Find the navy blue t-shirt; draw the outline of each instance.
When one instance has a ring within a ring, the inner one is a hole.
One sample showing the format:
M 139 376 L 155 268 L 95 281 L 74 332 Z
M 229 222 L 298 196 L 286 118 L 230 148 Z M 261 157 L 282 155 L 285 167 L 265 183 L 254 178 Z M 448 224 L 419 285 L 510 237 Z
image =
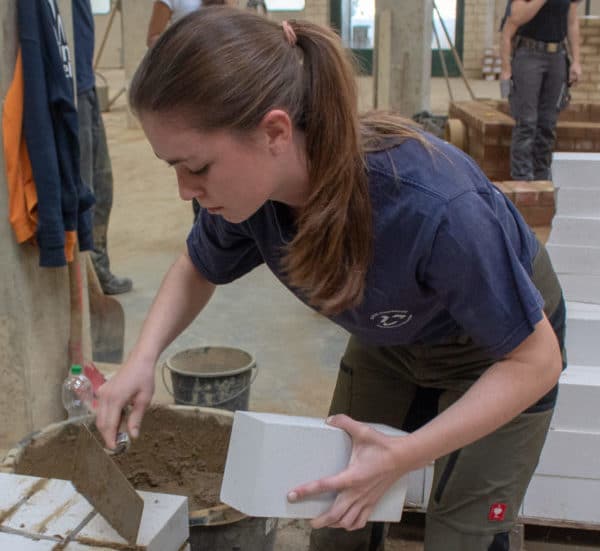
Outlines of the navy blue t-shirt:
M 440 344 L 461 335 L 468 335 L 494 357 L 501 357 L 518 346 L 533 330 L 542 317 L 543 299 L 531 281 L 532 263 L 539 247 L 537 240 L 513 205 L 485 176 L 470 157 L 454 147 L 431 136 L 426 136 L 433 146 L 430 151 L 416 140 L 410 139 L 391 149 L 367 155 L 367 162 L 373 213 L 374 257 L 367 274 L 364 300 L 358 307 L 347 310 L 331 319 L 362 341 L 373 345 Z M 234 224 L 202 210 L 187 240 L 189 254 L 196 268 L 212 283 L 221 284 L 233 281 L 264 262 L 285 285 L 280 268 L 282 248 L 295 234 L 290 209 L 281 203 L 268 202 L 244 223 Z
M 94 20 L 90 0 L 73 0 L 72 7 L 73 26 L 75 50 L 76 74 L 77 95 L 90 90 L 95 86 L 95 78 L 93 68 L 94 40 Z

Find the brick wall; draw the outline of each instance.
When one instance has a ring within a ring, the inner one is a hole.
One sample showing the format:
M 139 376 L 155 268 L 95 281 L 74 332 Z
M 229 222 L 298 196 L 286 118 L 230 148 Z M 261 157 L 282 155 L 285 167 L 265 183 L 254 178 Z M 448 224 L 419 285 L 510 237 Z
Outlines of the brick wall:
M 555 212 L 555 196 L 553 183 L 549 181 L 535 181 L 531 182 L 513 181 L 497 181 L 493 183 L 513 202 L 528 224 L 532 227 L 537 227 L 550 226 Z
M 577 86 L 572 89 L 572 96 L 575 101 L 596 102 L 600 102 L 600 17 L 580 17 L 581 42 L 580 51 L 581 51 L 582 77 L 581 81 Z
M 305 8 L 303 18 L 314 23 L 322 25 L 329 25 L 330 21 L 329 8 L 329 0 L 305 0 Z
M 494 46 L 494 30 L 493 26 L 496 7 L 496 2 L 501 0 L 465 0 L 464 11 L 464 31 L 463 38 L 464 42 L 463 55 L 463 64 L 467 77 L 481 78 L 482 59 L 484 48 Z

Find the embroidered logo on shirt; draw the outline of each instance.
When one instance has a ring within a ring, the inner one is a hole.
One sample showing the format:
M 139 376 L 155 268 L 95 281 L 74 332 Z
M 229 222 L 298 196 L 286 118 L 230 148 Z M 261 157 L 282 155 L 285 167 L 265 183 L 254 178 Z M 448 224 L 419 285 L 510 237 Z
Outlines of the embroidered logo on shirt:
M 371 315 L 370 319 L 375 322 L 375 325 L 379 328 L 387 329 L 394 328 L 404 325 L 411 321 L 412 317 L 412 314 L 405 310 L 392 310 L 388 311 L 380 312 Z
M 507 506 L 505 503 L 495 503 L 491 505 L 488 516 L 488 520 L 493 521 L 503 521 L 505 517 L 505 514 Z

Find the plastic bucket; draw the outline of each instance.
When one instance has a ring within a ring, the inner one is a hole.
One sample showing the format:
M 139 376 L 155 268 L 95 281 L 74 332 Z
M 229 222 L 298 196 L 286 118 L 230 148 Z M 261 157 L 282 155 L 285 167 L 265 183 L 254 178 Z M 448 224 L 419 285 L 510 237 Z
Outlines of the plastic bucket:
M 207 346 L 180 351 L 167 359 L 162 370 L 163 382 L 167 390 L 174 398 L 175 404 L 208 407 L 216 407 L 232 411 L 248 409 L 250 388 L 257 374 L 256 360 L 249 353 L 237 348 Z M 170 371 L 171 389 L 166 381 L 165 375 L 166 370 Z
M 190 547 L 191 551 L 273 551 L 277 529 L 277 519 L 267 518 L 249 517 L 225 504 L 220 503 L 214 506 L 203 509 L 191 509 L 189 513 Z M 68 468 L 71 463 L 57 461 L 51 471 L 37 463 L 30 469 L 23 468 L 23 459 L 29 447 L 61 440 L 66 433 L 69 438 L 75 438 L 73 431 L 77 429 L 76 421 L 68 420 L 52 424 L 27 436 L 0 461 L 0 472 L 18 473 L 47 478 L 70 479 Z M 179 417 L 190 419 L 199 424 L 213 420 L 221 427 L 231 427 L 233 420 L 233 413 L 217 409 L 169 405 L 165 408 Z M 78 419 L 93 422 L 93 416 Z M 65 454 L 69 455 L 70 451 L 68 444 L 65 448 Z M 162 444 L 168 446 L 168 441 Z
M 191 513 L 189 526 L 190 530 L 189 542 L 191 551 L 273 551 L 277 530 L 277 519 L 271 518 L 248 517 L 227 506 L 215 506 L 209 510 L 199 510 Z

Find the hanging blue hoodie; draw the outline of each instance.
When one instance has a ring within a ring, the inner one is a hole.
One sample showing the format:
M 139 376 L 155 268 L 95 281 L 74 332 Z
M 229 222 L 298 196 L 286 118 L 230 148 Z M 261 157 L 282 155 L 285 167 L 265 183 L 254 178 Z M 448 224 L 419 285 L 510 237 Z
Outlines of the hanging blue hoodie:
M 91 207 L 94 203 L 93 194 L 81 179 L 79 162 L 78 123 L 73 91 L 73 78 L 71 58 L 56 0 L 18 0 L 18 28 L 22 54 L 24 78 L 24 131 L 38 197 L 38 225 L 36 237 L 40 250 L 40 266 L 56 267 L 66 265 L 65 248 L 65 232 L 77 231 L 80 250 L 89 250 L 93 247 Z

